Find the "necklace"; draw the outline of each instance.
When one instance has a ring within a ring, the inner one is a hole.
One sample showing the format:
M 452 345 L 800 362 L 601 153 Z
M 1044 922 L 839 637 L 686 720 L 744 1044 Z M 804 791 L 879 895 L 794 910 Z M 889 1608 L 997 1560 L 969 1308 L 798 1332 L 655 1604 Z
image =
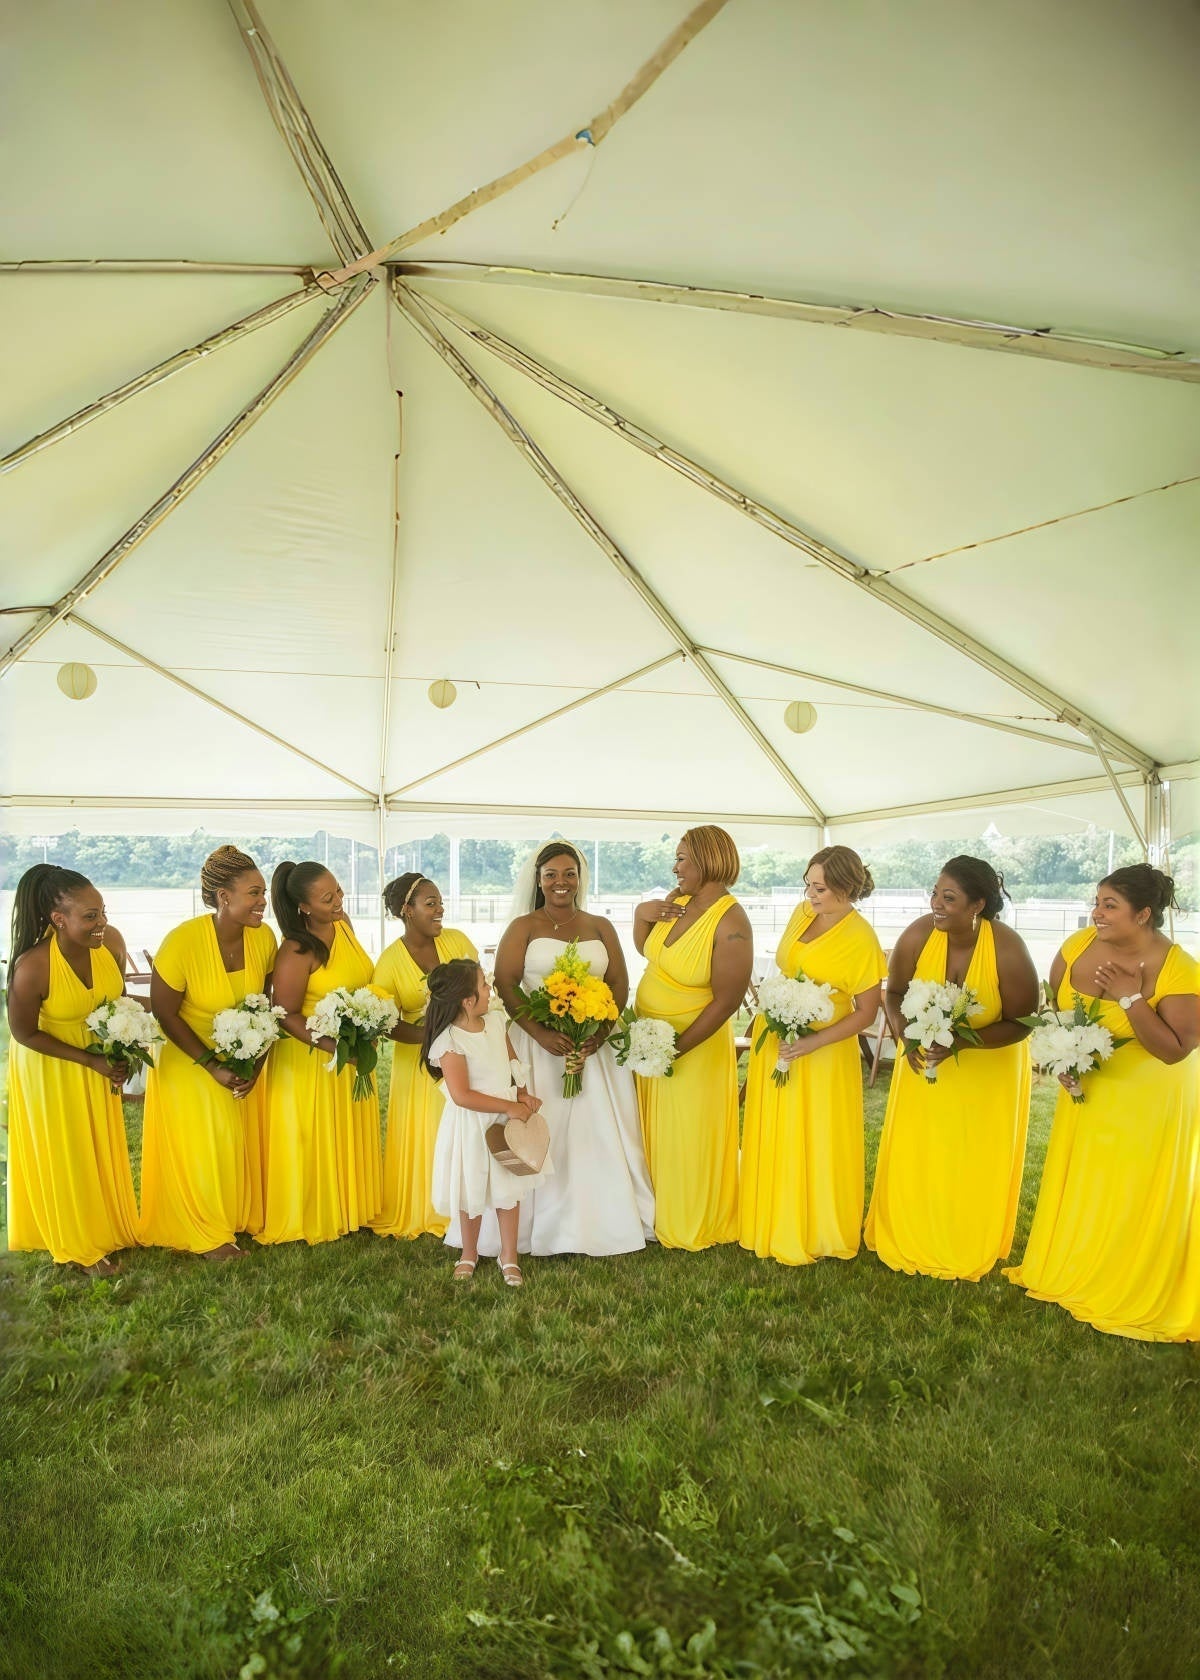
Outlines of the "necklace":
M 578 917 L 579 913 L 578 909 L 574 910 L 571 915 L 566 918 L 561 922 L 555 922 L 547 908 L 543 905 L 543 912 L 556 932 L 567 925 Z

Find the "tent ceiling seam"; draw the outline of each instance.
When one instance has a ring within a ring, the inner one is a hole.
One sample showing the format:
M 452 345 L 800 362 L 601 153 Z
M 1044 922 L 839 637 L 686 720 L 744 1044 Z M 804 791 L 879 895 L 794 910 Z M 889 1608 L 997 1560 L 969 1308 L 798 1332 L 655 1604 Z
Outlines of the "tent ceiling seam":
M 820 824 L 825 820 L 819 806 L 742 706 L 668 608 L 558 472 L 550 460 L 490 388 L 422 310 L 421 302 L 406 288 L 397 284 L 392 289 L 394 298 L 414 327 L 473 393 L 543 480 L 671 635 L 677 646 L 691 659 L 774 768 Z
M 553 395 L 703 489 L 765 529 L 805 553 L 835 575 L 856 586 L 1041 705 L 1090 739 L 1093 731 L 1111 748 L 1146 770 L 1153 768 L 1154 759 L 953 623 L 906 594 L 884 574 L 873 572 L 820 542 L 784 516 L 695 462 L 587 391 L 547 368 L 529 353 L 440 301 L 421 293 L 421 303 L 473 341 Z M 408 290 L 399 279 L 394 281 L 393 292 Z

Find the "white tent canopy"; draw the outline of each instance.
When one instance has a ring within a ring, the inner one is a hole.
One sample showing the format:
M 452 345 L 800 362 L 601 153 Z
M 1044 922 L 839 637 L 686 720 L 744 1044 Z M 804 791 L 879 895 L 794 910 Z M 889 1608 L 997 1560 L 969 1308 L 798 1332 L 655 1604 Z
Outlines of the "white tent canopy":
M 1200 226 L 1194 214 L 1200 15 L 1187 0 L 884 4 L 658 0 L 389 1 L 175 0 L 163 7 L 59 0 L 10 23 L 0 280 L 6 376 L 0 402 L 0 656 L 5 820 L 15 828 L 334 827 L 374 841 L 433 831 L 519 833 L 566 818 L 606 838 L 706 818 L 778 844 L 914 830 L 953 814 L 1015 831 L 1099 822 L 1161 841 L 1200 822 L 1200 687 L 1195 683 L 1200 491 Z M 55 685 L 66 662 L 92 667 L 97 691 L 80 704 Z M 558 161 L 457 205 L 565 136 Z M 784 711 L 796 699 L 816 708 L 815 726 L 793 734 Z M 428 686 L 448 677 L 458 699 L 435 709 Z

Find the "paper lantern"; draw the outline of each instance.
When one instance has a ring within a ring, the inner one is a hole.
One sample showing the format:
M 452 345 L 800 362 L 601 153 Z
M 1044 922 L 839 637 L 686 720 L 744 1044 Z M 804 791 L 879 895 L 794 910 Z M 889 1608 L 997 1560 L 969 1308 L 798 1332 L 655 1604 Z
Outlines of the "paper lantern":
M 817 721 L 817 713 L 815 707 L 808 702 L 794 701 L 787 705 L 784 716 L 786 725 L 793 733 L 802 734 L 812 729 Z
M 457 689 L 453 682 L 448 679 L 439 679 L 429 685 L 428 696 L 432 704 L 439 709 L 444 709 L 453 704 L 457 696 Z
M 97 678 L 95 672 L 89 665 L 79 662 L 70 662 L 62 665 L 57 672 L 57 684 L 64 695 L 73 700 L 79 701 L 89 698 L 97 689 Z

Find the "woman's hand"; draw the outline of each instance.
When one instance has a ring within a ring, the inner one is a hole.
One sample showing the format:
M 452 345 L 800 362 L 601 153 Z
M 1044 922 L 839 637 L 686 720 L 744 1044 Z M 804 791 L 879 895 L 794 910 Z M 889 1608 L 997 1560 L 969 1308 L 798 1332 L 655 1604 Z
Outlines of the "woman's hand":
M 612 1029 L 612 1023 L 605 1022 L 598 1031 L 583 1042 L 578 1048 L 578 1055 L 584 1060 L 595 1054 L 606 1041 Z
M 947 1047 L 935 1043 L 924 1050 L 924 1063 L 926 1067 L 936 1067 L 945 1060 L 953 1057 L 961 1046 L 957 1045 Z
M 670 898 L 645 900 L 636 907 L 635 915 L 648 923 L 673 922 L 683 914 L 686 907 Z
M 528 1116 L 537 1113 L 542 1108 L 542 1100 L 522 1088 L 518 1094 L 517 1101 L 526 1109 Z
M 530 1118 L 533 1111 L 531 1107 L 527 1105 L 527 1101 L 512 1101 L 506 1106 L 505 1113 L 508 1119 L 525 1122 Z
M 1103 989 L 1115 997 L 1142 991 L 1145 962 L 1123 961 L 1115 958 L 1098 966 L 1095 972 L 1097 979 L 1101 981 Z
M 790 1043 L 780 1043 L 777 1052 L 777 1060 L 789 1064 L 798 1059 L 811 1053 L 816 1049 L 820 1047 L 815 1034 L 802 1035 Z
M 221 1063 L 213 1061 L 206 1064 L 207 1071 L 216 1082 L 231 1093 L 235 1098 L 242 1099 L 252 1087 L 253 1081 L 245 1079 Z
M 100 1051 L 92 1048 L 84 1052 L 87 1059 L 85 1064 L 108 1080 L 113 1090 L 119 1092 L 133 1075 L 134 1070 L 131 1064 L 123 1060 L 111 1061 Z
M 552 1055 L 559 1057 L 567 1057 L 575 1048 L 572 1040 L 565 1034 L 535 1022 L 523 1022 L 522 1024 L 531 1037 Z
M 923 1051 L 920 1045 L 911 1040 L 902 1040 L 902 1048 L 901 1052 L 911 1071 L 917 1075 L 923 1075 L 927 1052 Z

